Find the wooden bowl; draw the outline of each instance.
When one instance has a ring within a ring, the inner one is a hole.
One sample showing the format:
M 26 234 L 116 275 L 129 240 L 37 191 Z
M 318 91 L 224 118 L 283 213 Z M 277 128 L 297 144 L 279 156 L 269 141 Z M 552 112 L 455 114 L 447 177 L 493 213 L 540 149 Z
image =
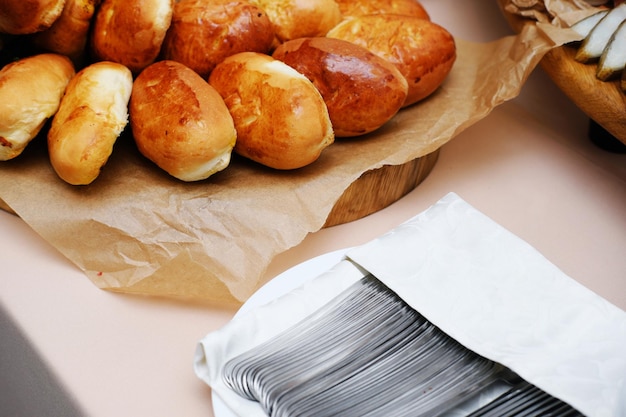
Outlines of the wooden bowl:
M 583 64 L 573 60 L 577 49 L 575 45 L 564 45 L 548 51 L 539 64 L 559 89 L 563 91 L 565 95 L 589 117 L 622 143 L 626 145 L 626 96 L 620 88 L 620 80 L 601 81 L 596 78 L 596 64 Z M 536 21 L 507 12 L 502 6 L 502 2 L 498 2 L 508 23 L 514 31 L 520 33 L 525 24 L 534 24 Z

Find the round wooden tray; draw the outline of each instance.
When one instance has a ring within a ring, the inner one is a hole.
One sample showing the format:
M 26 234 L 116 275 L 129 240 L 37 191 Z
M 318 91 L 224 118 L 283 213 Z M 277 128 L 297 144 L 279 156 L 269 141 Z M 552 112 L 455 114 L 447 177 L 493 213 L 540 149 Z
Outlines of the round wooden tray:
M 401 198 L 414 189 L 429 175 L 436 163 L 439 153 L 439 148 L 434 152 L 400 165 L 387 165 L 375 170 L 367 171 L 347 188 L 331 210 L 324 227 L 328 227 L 356 220 L 383 209 Z
M 434 152 L 400 165 L 386 165 L 380 168 L 366 172 L 348 187 L 335 204 L 326 221 L 324 228 L 345 223 L 356 220 L 383 209 L 401 198 L 414 189 L 429 175 L 436 163 L 439 153 L 439 148 Z M 0 208 L 15 215 L 15 212 L 0 198 Z
M 604 82 L 596 78 L 596 64 L 583 64 L 573 60 L 576 52 L 576 45 L 565 45 L 553 49 L 546 54 L 539 64 L 555 84 L 577 106 L 588 116 L 621 142 L 626 144 L 626 97 L 620 87 L 620 80 L 616 80 Z M 534 24 L 534 21 L 505 11 L 502 7 L 502 2 L 499 2 L 502 11 L 508 23 L 514 31 L 520 33 L 525 24 Z

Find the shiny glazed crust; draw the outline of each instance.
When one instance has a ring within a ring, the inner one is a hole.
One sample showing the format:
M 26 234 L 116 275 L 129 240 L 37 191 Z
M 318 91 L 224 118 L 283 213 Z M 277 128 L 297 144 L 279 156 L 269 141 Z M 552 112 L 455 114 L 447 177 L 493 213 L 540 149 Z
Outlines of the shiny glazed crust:
M 59 17 L 50 28 L 42 32 L 35 34 L 33 38 L 33 43 L 41 48 L 70 57 L 75 64 L 81 64 L 86 54 L 86 46 L 92 18 L 95 12 L 96 5 L 100 0 L 66 0 L 63 11 Z
M 273 25 L 274 30 L 278 43 L 302 37 L 323 36 L 333 27 L 341 21 L 341 14 L 338 5 L 335 0 L 249 0 L 251 3 L 256 5 L 265 11 Z
M 217 66 L 211 74 L 209 81 L 221 94 L 233 117 L 238 136 L 235 150 L 238 154 L 272 168 L 285 170 L 303 167 L 317 160 L 323 150 L 334 141 L 332 126 L 324 100 L 312 82 L 286 64 L 267 55 L 250 52 L 244 52 L 229 57 Z
M 128 122 L 128 103 L 132 87 L 132 75 L 128 68 L 120 64 L 102 61 L 85 67 L 70 81 L 58 111 L 54 117 L 48 135 L 48 148 L 51 164 L 60 178 L 72 185 L 86 185 L 94 181 L 112 153 L 114 144 Z
M 127 66 L 135 75 L 155 61 L 160 51 L 161 46 L 171 22 L 174 0 L 104 0 L 96 13 L 91 40 L 92 51 L 96 60 L 107 60 L 120 63 Z
M 220 95 L 203 79 L 191 69 L 178 62 L 165 60 L 150 65 L 136 78 L 130 102 L 130 117 L 132 132 L 136 143 L 141 153 L 175 178 L 185 181 L 195 181 L 205 179 L 229 165 L 231 153 L 236 141 L 236 133 L 232 118 Z
M 394 65 L 364 48 L 353 43 L 333 38 L 318 37 L 314 38 L 302 38 L 286 42 L 279 46 L 272 56 L 286 63 L 310 79 L 320 92 L 326 103 L 336 137 L 358 136 L 376 130 L 389 120 L 399 111 L 407 96 L 407 81 Z
M 227 57 L 236 53 L 246 51 L 268 53 L 273 44 L 274 34 L 271 22 L 263 10 L 246 1 L 234 0 L 214 0 L 210 2 L 203 0 L 182 0 L 175 4 L 172 22 L 162 46 L 162 58 L 181 62 L 197 72 L 205 79 L 217 64 Z
M 4 0 L 0 2 L 0 32 L 12 34 L 30 34 L 45 30 L 51 26 L 60 15 L 64 6 L 65 0 Z
M 338 4 L 343 18 L 367 15 L 372 14 L 397 14 L 417 17 L 430 20 L 430 17 L 426 10 L 420 2 L 416 0 L 335 0 Z
M 407 80 L 409 88 L 407 98 L 404 104 L 405 107 L 424 99 L 434 92 L 446 78 L 456 60 L 456 48 L 454 38 L 446 29 L 428 20 L 408 16 L 384 14 L 362 16 L 345 20 L 330 31 L 326 36 L 346 40 L 362 46 L 396 65 Z M 373 32 L 377 36 L 370 36 Z
M 46 121 L 56 113 L 68 83 L 75 73 L 73 64 L 67 57 L 56 54 L 39 54 L 6 65 L 0 72 L 0 161 L 8 160 L 20 155 L 28 144 L 40 132 Z

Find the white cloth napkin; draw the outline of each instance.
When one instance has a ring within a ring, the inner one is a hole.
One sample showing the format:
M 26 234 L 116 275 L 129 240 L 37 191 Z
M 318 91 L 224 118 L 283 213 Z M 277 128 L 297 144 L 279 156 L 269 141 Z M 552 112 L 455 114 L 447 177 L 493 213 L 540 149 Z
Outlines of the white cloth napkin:
M 221 369 L 229 359 L 263 342 L 309 315 L 350 285 L 370 272 L 434 324 L 466 347 L 483 356 L 508 367 L 530 382 L 571 405 L 587 416 L 607 417 L 626 416 L 626 313 L 568 277 L 529 245 L 494 222 L 451 192 L 429 209 L 369 243 L 348 251 L 347 258 L 318 277 L 268 304 L 254 309 L 232 321 L 221 329 L 204 337 L 198 345 L 195 358 L 195 371 L 237 415 L 249 417 L 265 415 L 256 402 L 244 400 L 224 385 L 221 379 Z

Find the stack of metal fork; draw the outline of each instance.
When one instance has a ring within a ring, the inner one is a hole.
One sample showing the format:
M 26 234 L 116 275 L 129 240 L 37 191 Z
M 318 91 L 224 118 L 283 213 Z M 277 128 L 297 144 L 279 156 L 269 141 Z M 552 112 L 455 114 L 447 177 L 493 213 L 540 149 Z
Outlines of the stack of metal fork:
M 268 416 L 340 416 L 344 417 L 387 416 L 425 416 L 444 415 L 496 383 L 509 390 L 490 403 L 473 412 L 472 416 L 537 415 L 581 415 L 573 408 L 524 381 L 508 369 L 467 349 L 432 324 L 374 277 L 369 275 L 356 283 L 315 313 L 267 342 L 229 361 L 224 367 L 223 376 L 225 383 L 242 397 L 259 402 Z M 563 407 L 562 412 L 574 414 L 549 414 L 557 407 Z

